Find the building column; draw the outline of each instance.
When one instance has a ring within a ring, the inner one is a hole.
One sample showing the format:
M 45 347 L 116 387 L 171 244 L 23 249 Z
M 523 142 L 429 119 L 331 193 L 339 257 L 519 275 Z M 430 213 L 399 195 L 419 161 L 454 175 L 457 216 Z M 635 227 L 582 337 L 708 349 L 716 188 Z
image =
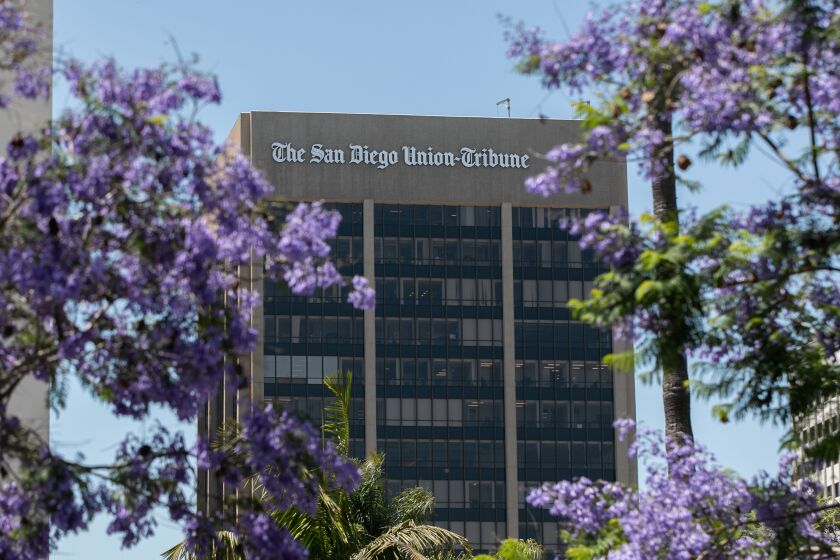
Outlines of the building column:
M 635 402 L 635 375 L 632 367 L 627 371 L 613 367 L 614 419 L 625 418 L 636 419 Z M 615 455 L 616 481 L 636 487 L 638 483 L 638 473 L 637 460 L 629 458 L 628 453 L 630 441 L 619 441 L 616 435 L 614 445 Z M 612 351 L 615 355 L 633 351 L 633 340 L 623 337 L 618 329 L 612 329 Z M 610 206 L 610 213 L 615 216 L 623 209 L 618 206 Z
M 507 538 L 518 538 L 518 474 L 517 451 L 515 369 L 514 304 L 513 259 L 512 224 L 512 203 L 502 203 L 501 212 L 502 297 L 503 359 L 505 473 Z
M 377 447 L 376 416 L 376 356 L 375 309 L 364 310 L 364 414 L 365 436 L 365 456 L 376 452 Z M 366 198 L 363 202 L 363 271 L 371 286 L 375 286 L 374 221 L 374 201 Z

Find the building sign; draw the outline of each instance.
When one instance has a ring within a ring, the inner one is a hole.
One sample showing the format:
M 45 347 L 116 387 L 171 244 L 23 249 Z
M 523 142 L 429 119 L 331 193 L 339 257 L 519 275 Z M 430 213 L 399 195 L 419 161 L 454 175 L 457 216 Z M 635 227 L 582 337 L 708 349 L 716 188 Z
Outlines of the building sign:
M 530 156 L 526 154 L 498 152 L 491 148 L 461 147 L 458 152 L 438 151 L 430 147 L 425 149 L 412 146 L 402 146 L 399 150 L 371 149 L 368 145 L 350 144 L 346 148 L 330 147 L 319 144 L 312 144 L 309 149 L 297 147 L 290 142 L 273 142 L 271 146 L 273 161 L 283 164 L 299 164 L 303 163 L 328 165 L 333 164 L 341 165 L 348 164 L 372 166 L 380 170 L 399 164 L 411 166 L 452 167 L 459 165 L 466 168 L 499 168 L 528 169 Z

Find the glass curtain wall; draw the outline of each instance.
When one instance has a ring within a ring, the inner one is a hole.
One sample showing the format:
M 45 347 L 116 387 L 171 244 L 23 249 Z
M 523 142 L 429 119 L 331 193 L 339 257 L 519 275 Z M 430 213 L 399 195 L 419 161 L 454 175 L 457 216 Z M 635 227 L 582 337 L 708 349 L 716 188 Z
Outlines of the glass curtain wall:
M 503 416 L 500 207 L 403 205 L 375 205 L 376 319 L 377 424 L 378 448 L 384 453 L 388 492 L 392 495 L 407 487 L 423 486 L 436 495 L 434 523 L 464 535 L 480 550 L 493 549 L 505 533 L 504 431 Z
M 568 299 L 585 297 L 591 291 L 593 278 L 607 269 L 588 251 L 581 251 L 577 238 L 569 235 L 557 226 L 558 219 L 580 210 L 514 207 L 512 218 L 514 293 L 518 489 L 520 538 L 534 538 L 549 551 L 557 550 L 559 530 L 556 522 L 546 511 L 526 506 L 524 499 L 527 489 L 545 482 L 580 477 L 615 479 L 613 439 L 613 395 L 612 372 L 603 362 L 603 357 L 611 352 L 612 339 L 609 331 L 595 329 L 572 319 L 567 308 Z
M 340 370 L 353 373 L 353 398 L 350 451 L 353 456 L 364 457 L 364 369 L 363 364 L 364 348 L 363 313 L 346 303 L 346 289 L 333 288 L 319 291 L 310 297 L 292 296 L 284 284 L 266 280 L 264 295 L 265 342 L 264 347 L 265 375 L 265 399 L 274 401 L 277 405 L 291 407 L 316 426 L 320 426 L 324 407 L 330 398 L 323 385 L 323 378 Z M 343 215 L 336 239 L 331 242 L 333 258 L 341 274 L 345 277 L 363 273 L 362 204 L 330 204 Z M 282 224 L 289 207 L 277 207 L 275 223 Z

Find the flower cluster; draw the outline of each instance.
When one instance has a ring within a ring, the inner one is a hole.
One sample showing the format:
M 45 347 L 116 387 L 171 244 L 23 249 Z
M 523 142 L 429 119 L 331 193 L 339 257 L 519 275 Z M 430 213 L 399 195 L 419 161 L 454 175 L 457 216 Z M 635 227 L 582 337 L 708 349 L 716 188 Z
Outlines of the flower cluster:
M 545 170 L 525 180 L 527 191 L 544 196 L 564 192 L 568 193 L 581 191 L 588 192 L 593 187 L 585 174 L 596 160 L 608 160 L 623 157 L 625 153 L 620 132 L 605 126 L 597 126 L 588 133 L 585 144 L 562 144 L 554 147 L 545 155 L 545 159 L 551 163 Z
M 559 517 L 567 531 L 570 546 L 594 551 L 594 557 L 633 560 L 652 558 L 674 559 L 703 557 L 756 559 L 771 558 L 782 547 L 792 557 L 834 558 L 829 544 L 814 529 L 817 489 L 810 483 L 798 484 L 793 481 L 789 461 L 784 458 L 780 474 L 772 478 L 764 472 L 749 482 L 723 470 L 715 464 L 713 455 L 696 443 L 668 441 L 652 430 L 639 429 L 630 453 L 647 461 L 647 478 L 643 489 L 637 490 L 617 483 L 580 479 L 544 485 L 530 492 L 526 500 L 531 506 L 549 509 L 552 515 Z M 624 430 L 630 421 L 621 420 Z
M 13 87 L 9 89 L 17 96 L 24 99 L 44 99 L 48 97 L 50 88 L 50 70 L 38 62 L 40 42 L 42 30 L 30 21 L 25 10 L 25 3 L 21 0 L 1 0 L 0 5 L 0 69 L 12 78 Z M 13 99 L 8 95 L 0 94 L 0 109 L 7 107 Z
M 636 223 L 629 223 L 629 217 L 625 211 L 619 211 L 613 214 L 601 211 L 593 211 L 580 218 L 566 218 L 560 222 L 559 226 L 570 234 L 579 237 L 579 242 L 582 249 L 592 250 L 596 257 L 610 266 L 620 270 L 625 270 L 635 264 L 640 252 L 639 232 Z
M 659 118 L 674 119 L 683 138 L 706 138 L 715 149 L 726 136 L 770 138 L 777 131 L 807 126 L 816 132 L 819 144 L 829 151 L 836 149 L 840 135 L 837 122 L 840 81 L 835 70 L 840 53 L 840 42 L 829 30 L 838 23 L 837 5 L 818 1 L 779 7 L 763 0 L 716 4 L 694 0 L 660 0 L 624 3 L 587 16 L 580 29 L 564 42 L 547 41 L 538 31 L 507 22 L 508 55 L 517 60 L 521 71 L 541 76 L 545 88 L 566 88 L 575 93 L 595 86 L 607 101 L 603 108 L 586 108 L 584 115 L 595 126 L 607 126 L 628 140 L 626 154 L 640 160 L 650 178 L 662 172 L 661 160 L 674 157 L 670 150 L 661 150 Z M 563 164 L 575 170 L 552 175 L 553 166 L 536 184 L 559 182 L 551 191 L 580 190 L 579 179 L 591 164 L 586 142 L 563 147 Z
M 239 431 L 230 435 L 229 448 L 213 450 L 204 442 L 200 442 L 197 454 L 199 467 L 210 471 L 227 484 L 237 486 L 252 477 L 258 490 L 240 523 L 234 530 L 252 558 L 305 558 L 305 551 L 285 530 L 281 530 L 263 511 L 284 511 L 292 507 L 308 513 L 315 513 L 320 488 L 352 490 L 359 484 L 361 475 L 359 468 L 340 454 L 329 441 L 324 442 L 312 427 L 287 411 L 277 411 L 269 404 L 264 410 L 252 410 L 244 420 Z M 188 544 L 198 550 L 206 549 L 214 540 L 213 523 L 191 523 Z M 240 508 L 246 503 L 240 498 Z

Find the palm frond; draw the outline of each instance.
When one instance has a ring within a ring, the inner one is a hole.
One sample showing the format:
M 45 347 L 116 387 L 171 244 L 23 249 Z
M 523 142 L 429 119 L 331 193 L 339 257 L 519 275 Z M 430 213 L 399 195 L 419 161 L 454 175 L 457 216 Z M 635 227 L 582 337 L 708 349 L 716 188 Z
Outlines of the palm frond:
M 497 557 L 505 559 L 516 560 L 542 560 L 544 556 L 542 546 L 533 539 L 525 539 L 523 540 L 511 538 L 503 540 L 497 552 Z
M 326 376 L 323 381 L 324 385 L 336 398 L 324 408 L 324 421 L 322 427 L 325 434 L 331 437 L 339 453 L 346 456 L 349 450 L 350 432 L 352 373 L 339 371 L 334 375 Z
M 165 560 L 191 560 L 195 557 L 187 551 L 186 541 L 182 541 L 161 554 L 161 557 Z
M 392 499 L 390 504 L 392 521 L 398 523 L 405 521 L 412 521 L 416 523 L 422 523 L 428 520 L 434 510 L 435 501 L 434 495 L 427 490 L 421 487 L 415 487 L 406 489 Z
M 353 492 L 348 495 L 350 514 L 354 520 L 364 526 L 367 533 L 371 535 L 378 535 L 390 524 L 391 518 L 386 501 L 385 489 L 383 484 L 384 474 L 382 464 L 382 457 L 376 454 L 371 454 L 360 466 L 362 474 L 360 484 Z
M 230 531 L 218 531 L 216 534 L 216 543 L 210 554 L 206 556 L 206 560 L 246 560 L 245 554 L 243 549 L 236 534 Z M 185 541 L 183 541 L 160 555 L 165 560 L 197 560 L 198 557 L 194 550 L 190 550 Z
M 390 528 L 384 533 L 372 540 L 369 544 L 352 556 L 352 560 L 393 560 L 408 558 L 414 560 L 426 560 L 426 554 L 459 548 L 470 550 L 468 540 L 454 532 L 439 527 L 428 525 L 419 525 L 411 521 L 405 521 Z

